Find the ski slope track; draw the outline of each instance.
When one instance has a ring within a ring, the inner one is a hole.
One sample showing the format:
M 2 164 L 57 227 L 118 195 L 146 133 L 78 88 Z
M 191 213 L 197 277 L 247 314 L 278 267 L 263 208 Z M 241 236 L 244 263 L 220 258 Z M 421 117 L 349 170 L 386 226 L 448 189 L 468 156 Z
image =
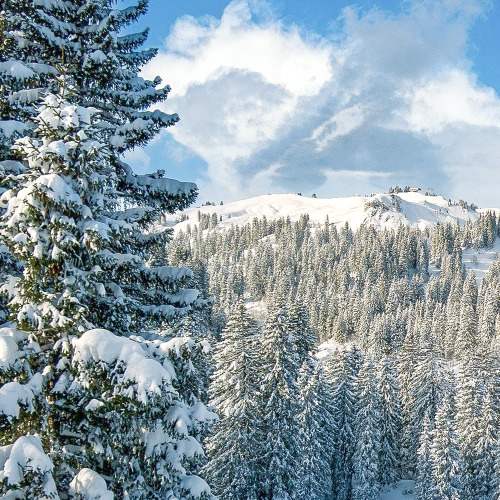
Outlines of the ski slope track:
M 358 229 L 363 223 L 372 225 L 380 229 L 394 229 L 402 224 L 423 229 L 434 226 L 439 223 L 457 222 L 463 223 L 469 219 L 474 220 L 479 217 L 481 211 L 467 210 L 456 204 L 451 204 L 441 196 L 430 196 L 415 192 L 394 194 L 377 194 L 373 196 L 359 196 L 325 199 L 311 198 L 294 194 L 279 194 L 265 195 L 220 205 L 189 208 L 180 214 L 188 220 L 179 221 L 179 213 L 167 217 L 167 226 L 174 227 L 175 231 L 186 229 L 188 225 L 196 225 L 198 221 L 198 211 L 202 214 L 217 214 L 218 228 L 223 229 L 236 225 L 242 226 L 264 216 L 269 220 L 289 217 L 292 222 L 297 221 L 301 215 L 307 214 L 312 225 L 323 225 L 327 217 L 329 222 L 341 226 L 347 222 L 352 229 Z

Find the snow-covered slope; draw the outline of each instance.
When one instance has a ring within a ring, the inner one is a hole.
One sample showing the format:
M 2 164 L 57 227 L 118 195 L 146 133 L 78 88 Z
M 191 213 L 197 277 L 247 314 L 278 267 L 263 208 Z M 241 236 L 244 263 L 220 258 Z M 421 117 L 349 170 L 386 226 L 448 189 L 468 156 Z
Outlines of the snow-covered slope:
M 475 273 L 478 282 L 479 284 L 494 261 L 500 254 L 500 239 L 497 238 L 492 248 L 486 249 L 485 248 L 477 249 L 471 248 L 464 251 L 462 255 L 463 262 L 467 270 Z
M 461 221 L 479 218 L 479 213 L 473 210 L 466 210 L 458 205 L 450 205 L 442 196 L 427 196 L 420 193 L 409 192 L 396 194 L 378 194 L 370 197 L 364 196 L 324 199 L 306 197 L 294 194 L 284 194 L 264 195 L 222 205 L 197 207 L 185 210 L 182 214 L 182 218 L 189 218 L 178 223 L 179 213 L 167 218 L 167 225 L 183 230 L 189 224 L 197 224 L 199 214 L 217 214 L 218 227 L 225 228 L 235 224 L 244 225 L 264 216 L 269 219 L 274 219 L 290 217 L 291 221 L 297 221 L 302 214 L 308 214 L 312 223 L 323 224 L 327 216 L 331 224 L 343 225 L 347 222 L 354 230 L 364 223 L 368 223 L 380 228 L 394 228 L 402 224 L 423 228 L 433 226 L 438 223 Z

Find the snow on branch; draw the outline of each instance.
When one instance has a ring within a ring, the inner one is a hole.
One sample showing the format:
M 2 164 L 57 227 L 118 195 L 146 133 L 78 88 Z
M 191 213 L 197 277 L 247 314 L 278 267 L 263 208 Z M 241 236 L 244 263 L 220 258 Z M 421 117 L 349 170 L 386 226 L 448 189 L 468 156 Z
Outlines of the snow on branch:
M 107 330 L 101 329 L 94 329 L 86 332 L 80 337 L 72 341 L 75 350 L 73 360 L 75 366 L 88 367 L 95 363 L 103 363 L 114 370 L 116 379 L 115 394 L 121 395 L 147 403 L 149 396 L 168 393 L 175 394 L 175 389 L 171 386 L 172 379 L 171 375 L 158 361 L 151 359 L 139 343 L 131 339 L 117 336 Z
M 99 474 L 92 470 L 87 468 L 82 468 L 70 483 L 69 493 L 75 496 L 88 500 L 113 500 L 114 496 L 113 492 L 109 491 L 105 481 Z
M 39 437 L 35 435 L 20 436 L 13 445 L 4 446 L 0 448 L 0 481 L 6 481 L 9 486 L 13 487 L 26 485 L 28 483 L 39 483 L 39 491 L 44 494 L 44 497 L 39 496 L 36 498 L 59 498 L 54 480 L 52 475 L 54 467 L 50 458 L 45 454 Z M 3 498 L 25 498 L 12 495 Z M 33 474 L 35 476 L 32 481 L 29 475 Z

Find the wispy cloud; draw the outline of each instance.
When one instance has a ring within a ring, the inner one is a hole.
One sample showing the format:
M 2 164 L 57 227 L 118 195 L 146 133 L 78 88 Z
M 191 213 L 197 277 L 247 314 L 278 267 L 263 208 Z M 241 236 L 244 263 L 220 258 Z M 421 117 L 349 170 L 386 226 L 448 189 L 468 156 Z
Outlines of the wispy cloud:
M 331 36 L 319 36 L 273 18 L 271 14 L 261 17 L 255 16 L 268 4 L 238 0 L 229 4 L 221 19 L 183 17 L 177 20 L 159 55 L 146 69 L 146 76 L 161 75 L 174 89 L 166 110 L 180 113 L 181 122 L 170 131 L 177 142 L 203 159 L 208 166 L 205 178 L 198 181 L 203 198 L 228 199 L 276 191 L 315 191 L 323 196 L 338 195 L 338 185 L 347 190 L 344 194 L 373 190 L 391 183 L 431 186 L 449 196 L 463 197 L 474 190 L 471 182 L 483 184 L 476 190 L 481 204 L 493 204 L 497 194 L 485 188 L 496 176 L 500 138 L 500 99 L 492 89 L 481 85 L 473 73 L 467 55 L 467 37 L 471 26 L 485 11 L 487 4 L 478 0 L 408 1 L 398 13 L 374 9 L 364 13 L 352 7 L 344 9 L 333 23 Z M 468 172 L 481 162 L 482 178 L 473 180 Z

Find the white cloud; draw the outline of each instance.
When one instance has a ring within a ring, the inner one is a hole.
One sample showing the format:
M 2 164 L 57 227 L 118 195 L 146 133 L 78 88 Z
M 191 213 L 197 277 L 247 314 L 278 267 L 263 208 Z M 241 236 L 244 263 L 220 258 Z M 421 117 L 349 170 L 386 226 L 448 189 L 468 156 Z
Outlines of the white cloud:
M 260 74 L 264 82 L 282 87 L 294 97 L 315 95 L 324 83 L 331 78 L 329 59 L 330 49 L 325 40 L 304 38 L 296 27 L 285 27 L 282 23 L 269 21 L 263 25 L 259 25 L 252 21 L 252 13 L 248 4 L 244 1 L 235 1 L 228 5 L 220 21 L 213 18 L 196 19 L 188 15 L 178 19 L 166 41 L 166 48 L 144 72 L 147 77 L 155 76 L 160 68 L 165 68 L 173 73 L 165 75 L 178 96 L 185 95 L 191 86 L 216 80 L 236 70 L 243 72 Z
M 386 190 L 393 180 L 394 174 L 390 172 L 374 172 L 359 170 L 343 170 L 329 171 L 324 171 L 325 180 L 321 187 L 315 193 L 321 197 L 332 197 L 337 196 L 339 197 L 351 195 L 367 195 Z M 391 184 L 397 184 L 397 181 Z
M 169 131 L 177 142 L 203 159 L 208 165 L 205 179 L 198 180 L 202 199 L 232 199 L 273 191 L 303 191 L 326 195 L 373 191 L 395 183 L 431 186 L 451 197 L 461 194 L 461 182 L 467 182 L 471 190 L 486 199 L 485 189 L 476 188 L 480 181 L 467 173 L 480 160 L 483 175 L 491 179 L 498 166 L 498 129 L 500 122 L 500 100 L 492 89 L 481 85 L 473 73 L 467 55 L 468 33 L 473 22 L 481 16 L 486 4 L 480 0 L 414 0 L 403 3 L 402 10 L 396 13 L 375 9 L 363 13 L 350 7 L 344 9 L 334 25 L 337 29 L 330 38 L 309 33 L 268 16 L 257 22 L 254 13 L 268 4 L 238 0 L 229 4 L 221 19 L 183 17 L 177 20 L 159 55 L 144 71 L 146 77 L 159 75 L 174 88 L 165 110 L 179 112 L 182 121 Z
M 409 109 L 406 118 L 411 129 L 418 131 L 420 130 L 432 134 L 440 132 L 446 127 L 452 124 L 465 124 L 483 127 L 491 126 L 500 128 L 500 101 L 493 89 L 479 86 L 474 76 L 460 70 L 454 69 L 440 74 L 420 85 L 407 90 L 405 97 L 409 104 Z
M 181 121 L 171 132 L 175 139 L 191 149 L 208 162 L 208 177 L 225 192 L 236 196 L 244 185 L 244 176 L 234 170 L 233 162 L 248 158 L 266 143 L 279 139 L 282 130 L 293 120 L 299 101 L 316 94 L 331 79 L 330 46 L 325 40 L 303 36 L 296 27 L 286 27 L 279 22 L 271 20 L 259 25 L 253 21 L 249 5 L 245 2 L 236 1 L 228 5 L 221 19 L 205 18 L 198 20 L 191 17 L 179 18 L 166 42 L 166 49 L 144 71 L 145 76 L 150 78 L 158 74 L 171 84 L 175 92 L 169 100 L 167 111 L 175 110 L 181 115 Z M 173 73 L 164 75 L 164 68 Z
M 365 116 L 365 112 L 359 104 L 338 111 L 335 115 L 314 129 L 310 139 L 316 143 L 316 149 L 319 153 L 324 150 L 328 144 L 336 138 L 344 136 L 348 134 L 360 126 L 364 122 Z

